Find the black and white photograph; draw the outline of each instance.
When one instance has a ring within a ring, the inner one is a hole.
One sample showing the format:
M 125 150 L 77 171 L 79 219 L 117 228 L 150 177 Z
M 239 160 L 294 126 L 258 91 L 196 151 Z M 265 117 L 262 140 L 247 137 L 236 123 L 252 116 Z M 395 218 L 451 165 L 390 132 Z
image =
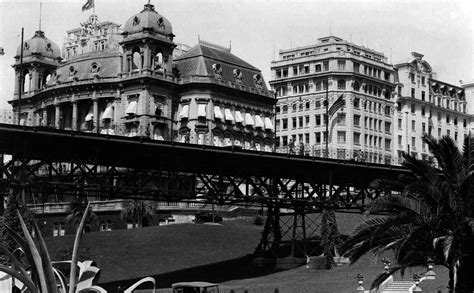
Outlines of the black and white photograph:
M 0 0 L 0 293 L 474 293 L 474 2 L 467 0 Z

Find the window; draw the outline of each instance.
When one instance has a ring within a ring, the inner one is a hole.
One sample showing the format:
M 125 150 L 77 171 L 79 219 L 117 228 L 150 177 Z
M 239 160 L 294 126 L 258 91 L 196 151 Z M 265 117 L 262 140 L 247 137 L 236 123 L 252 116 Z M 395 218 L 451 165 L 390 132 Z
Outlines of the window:
M 286 119 L 282 119 L 282 128 L 283 130 L 287 130 L 288 126 L 288 119 L 284 118 Z
M 411 104 L 411 113 L 414 114 L 415 114 L 415 104 Z
M 329 62 L 328 61 L 324 61 L 323 64 L 323 71 L 328 71 L 329 69 Z
M 288 111 L 288 105 L 283 105 L 282 109 L 282 113 L 287 113 Z
M 287 68 L 283 69 L 283 70 L 282 74 L 283 72 L 283 76 L 284 78 L 288 77 L 288 69 Z
M 316 126 L 320 126 L 321 124 L 321 117 L 318 113 L 318 115 L 315 115 L 315 124 Z
M 423 122 L 422 125 L 422 133 L 425 133 L 426 131 L 426 123 Z
M 438 128 L 438 138 L 442 137 L 441 136 L 441 128 Z
M 346 132 L 344 131 L 338 131 L 337 134 L 337 142 L 340 143 L 345 143 L 346 141 Z
M 360 85 L 358 81 L 355 81 L 353 84 L 353 88 L 355 91 L 359 91 L 360 89 Z
M 398 135 L 398 145 L 401 146 L 402 146 L 402 136 L 400 135 Z
M 310 127 L 310 116 L 305 116 L 305 127 Z
M 386 133 L 390 133 L 391 129 L 391 123 L 389 122 L 385 122 L 385 131 Z
M 416 138 L 414 137 L 412 137 L 412 149 L 415 150 L 416 148 Z
M 356 145 L 360 145 L 360 133 L 356 132 L 354 132 L 354 144 Z
M 65 224 L 60 222 L 56 222 L 54 223 L 53 224 L 53 236 L 55 237 L 60 236 L 64 236 L 65 234 Z
M 402 120 L 400 117 L 398 120 L 398 129 L 402 129 Z
M 315 103 L 315 108 L 318 109 L 321 107 L 321 101 L 320 100 L 316 100 Z
M 306 133 L 305 136 L 305 143 L 308 144 L 310 143 L 310 140 L 309 133 Z
M 355 63 L 354 61 L 354 72 L 359 73 L 360 69 L 360 64 L 359 63 Z
M 320 144 L 321 142 L 321 134 L 320 132 L 316 132 L 315 135 L 315 142 L 316 144 Z
M 296 117 L 293 117 L 292 120 L 292 129 L 296 129 L 297 127 L 297 121 Z
M 467 127 L 467 120 L 465 119 L 463 119 L 463 127 Z
M 441 112 L 438 112 L 437 114 L 437 118 L 438 122 L 440 122 L 442 118 L 441 116 Z
M 282 138 L 283 142 L 282 140 L 283 146 L 287 146 L 288 144 L 288 137 L 287 136 L 283 136 Z
M 412 131 L 416 131 L 416 123 L 413 119 L 411 122 L 412 126 Z
M 454 140 L 457 141 L 458 139 L 458 132 L 455 132 L 454 135 Z
M 426 112 L 425 108 L 423 105 L 421 108 L 421 112 L 422 116 L 424 116 Z
M 344 79 L 340 79 L 339 81 L 338 79 L 338 89 L 343 90 L 346 88 L 346 83 Z
M 299 128 L 302 128 L 303 126 L 303 117 L 299 117 L 298 121 L 299 119 Z
M 322 71 L 321 68 L 321 64 L 316 64 L 315 67 L 315 71 L 317 72 L 321 72 Z
M 338 62 L 338 70 L 344 71 L 345 69 L 345 67 L 346 61 L 341 60 L 339 61 Z
M 415 77 L 414 73 L 410 73 L 410 78 L 412 83 L 415 83 Z
M 391 147 L 391 140 L 389 139 L 385 139 L 385 149 L 386 151 L 390 151 Z
M 354 101 L 354 108 L 357 108 L 357 110 L 360 106 L 360 99 L 359 98 L 355 98 Z
M 390 116 L 390 107 L 388 106 L 387 105 L 384 109 L 385 116 Z
M 293 66 L 293 75 L 298 75 L 298 70 L 297 66 Z
M 422 101 L 425 101 L 425 91 L 422 91 L 421 93 L 421 97 Z
M 310 110 L 310 103 L 308 100 L 305 104 L 305 108 L 306 110 Z
M 297 110 L 297 106 L 298 105 L 294 104 L 292 106 L 292 112 L 296 112 Z
M 415 98 L 415 90 L 413 87 L 411 90 L 411 97 L 414 98 Z
M 450 116 L 448 115 L 446 115 L 446 123 L 450 123 Z
M 457 126 L 458 122 L 457 117 L 456 119 L 455 117 L 453 121 L 455 126 L 456 124 Z
M 390 79 L 390 73 L 388 72 L 384 72 L 384 74 L 385 80 L 389 81 Z
M 421 80 L 422 85 L 425 85 L 425 77 L 423 76 L 422 75 Z
M 339 113 L 337 114 L 336 123 L 339 125 L 345 125 L 346 114 L 344 113 Z
M 108 221 L 103 221 L 101 222 L 100 231 L 112 231 L 112 227 L 111 223 L 112 224 L 110 220 L 106 220 Z
M 354 126 L 359 127 L 360 127 L 360 115 L 354 115 Z

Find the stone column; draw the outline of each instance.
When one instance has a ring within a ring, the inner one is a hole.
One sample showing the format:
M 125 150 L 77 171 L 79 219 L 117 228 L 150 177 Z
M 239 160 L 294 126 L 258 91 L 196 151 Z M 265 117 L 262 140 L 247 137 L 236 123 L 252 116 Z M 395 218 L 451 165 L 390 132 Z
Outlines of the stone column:
M 144 54 L 144 64 L 142 64 L 142 68 L 145 69 L 151 69 L 151 51 L 149 46 L 148 43 L 145 47 Z
M 42 112 L 43 110 L 42 114 L 43 118 L 42 116 L 42 126 L 46 126 L 48 122 L 47 108 L 48 107 L 44 106 L 41 108 L 43 109 Z
M 58 103 L 56 103 L 54 104 L 55 108 L 55 128 L 59 129 L 60 127 L 60 104 Z
M 128 56 L 127 52 L 124 52 L 122 59 L 123 59 L 122 62 L 122 72 L 127 72 L 131 71 L 129 69 Z
M 99 128 L 100 122 L 99 112 L 98 105 L 98 101 L 96 97 L 95 96 L 95 92 L 94 90 L 93 97 L 93 113 L 94 121 L 93 119 L 95 126 L 97 134 L 98 133 L 100 132 Z
M 78 131 L 77 123 L 78 121 L 78 103 L 77 101 L 73 99 L 72 102 L 72 119 L 71 124 L 72 130 L 77 131 Z

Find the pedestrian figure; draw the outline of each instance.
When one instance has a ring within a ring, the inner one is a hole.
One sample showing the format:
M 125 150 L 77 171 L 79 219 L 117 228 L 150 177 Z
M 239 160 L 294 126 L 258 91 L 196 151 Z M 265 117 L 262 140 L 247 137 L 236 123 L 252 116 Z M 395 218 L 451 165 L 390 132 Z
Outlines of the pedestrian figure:
M 256 150 L 256 146 L 254 141 L 251 141 L 251 144 L 250 149 L 252 150 Z
M 305 149 L 304 148 L 304 144 L 301 140 L 300 142 L 299 147 L 299 155 L 304 156 Z
M 189 143 L 190 141 L 190 134 L 188 133 L 186 133 L 185 138 L 185 143 Z
M 289 149 L 288 153 L 291 154 L 295 154 L 294 148 L 295 146 L 294 142 L 291 138 L 290 141 L 288 145 Z

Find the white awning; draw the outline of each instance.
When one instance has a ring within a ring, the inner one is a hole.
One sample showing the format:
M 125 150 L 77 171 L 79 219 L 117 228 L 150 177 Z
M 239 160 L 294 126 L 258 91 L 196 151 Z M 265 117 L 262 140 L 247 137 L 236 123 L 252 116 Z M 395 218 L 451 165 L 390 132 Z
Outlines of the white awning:
M 265 125 L 265 129 L 269 130 L 273 130 L 274 129 L 273 124 L 270 118 L 269 117 L 265 117 L 264 119 Z
M 260 115 L 255 115 L 255 127 L 260 128 L 264 128 L 264 124 L 262 119 Z
M 230 109 L 229 108 L 225 108 L 224 115 L 225 113 L 225 120 L 228 121 L 232 121 L 233 123 L 234 119 L 234 118 Z
M 133 100 L 134 101 L 130 101 L 129 104 L 126 109 L 125 114 L 130 115 L 136 115 L 137 113 L 137 101 Z
M 198 104 L 198 115 L 196 116 L 201 117 L 206 117 L 206 104 Z
M 244 119 L 240 111 L 235 111 L 235 119 L 236 123 L 241 123 L 245 120 Z
M 254 125 L 254 121 L 250 113 L 246 113 L 245 116 L 245 122 L 246 126 L 252 126 Z
M 109 105 L 104 111 L 102 115 L 102 120 L 109 119 L 113 119 L 113 106 L 111 105 Z
M 221 110 L 219 106 L 214 106 L 214 118 L 217 119 L 224 120 L 224 118 Z
M 187 119 L 189 115 L 189 105 L 183 105 L 181 110 L 178 116 L 178 117 L 180 120 L 183 119 Z
M 90 112 L 86 115 L 85 120 L 85 122 L 89 122 L 93 120 L 94 118 L 94 116 L 92 112 Z

